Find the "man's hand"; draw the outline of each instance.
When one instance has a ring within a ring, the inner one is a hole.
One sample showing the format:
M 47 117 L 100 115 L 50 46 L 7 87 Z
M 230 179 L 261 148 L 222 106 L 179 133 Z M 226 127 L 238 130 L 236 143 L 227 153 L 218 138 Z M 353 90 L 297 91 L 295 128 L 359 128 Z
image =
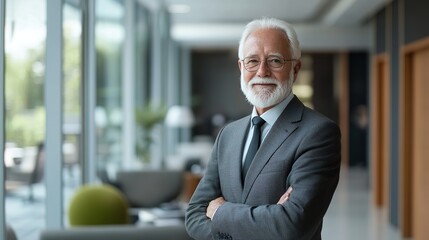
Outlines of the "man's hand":
M 286 202 L 289 198 L 293 189 L 291 186 L 290 186 L 284 194 L 282 195 L 277 204 L 282 204 Z
M 211 219 L 212 219 L 215 213 L 220 206 L 224 203 L 225 203 L 225 199 L 222 197 L 218 197 L 210 202 L 208 207 L 207 208 L 206 212 L 206 216 Z

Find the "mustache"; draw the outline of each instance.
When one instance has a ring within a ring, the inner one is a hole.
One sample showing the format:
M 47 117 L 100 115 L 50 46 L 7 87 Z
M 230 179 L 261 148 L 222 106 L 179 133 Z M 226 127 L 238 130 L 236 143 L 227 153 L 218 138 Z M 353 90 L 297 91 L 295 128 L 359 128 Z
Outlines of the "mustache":
M 248 84 L 248 85 L 261 84 L 273 84 L 278 85 L 278 81 L 274 79 L 270 78 L 265 78 L 255 77 L 249 81 Z

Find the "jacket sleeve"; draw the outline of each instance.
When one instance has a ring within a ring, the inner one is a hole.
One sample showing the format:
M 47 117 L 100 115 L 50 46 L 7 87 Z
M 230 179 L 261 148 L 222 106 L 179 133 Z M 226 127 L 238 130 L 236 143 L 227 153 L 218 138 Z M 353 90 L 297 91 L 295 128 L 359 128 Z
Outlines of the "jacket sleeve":
M 293 188 L 291 196 L 283 205 L 271 204 L 256 206 L 251 206 L 244 204 L 227 202 L 219 207 L 211 223 L 211 230 L 214 234 L 221 232 L 226 233 L 234 239 L 278 239 L 299 240 L 312 239 L 320 228 L 323 217 L 327 210 L 339 180 L 340 162 L 340 132 L 337 125 L 332 122 L 325 122 L 316 126 L 311 127 L 306 135 L 301 141 L 296 152 L 296 156 L 286 183 Z M 214 183 L 214 179 L 206 179 L 206 181 L 213 181 L 212 185 L 217 186 L 218 182 Z M 207 190 L 205 192 L 215 192 Z
M 186 213 L 185 223 L 187 232 L 192 238 L 200 240 L 212 239 L 211 234 L 212 221 L 206 216 L 206 210 L 211 200 L 222 196 L 220 188 L 220 184 L 218 170 L 217 152 L 219 136 L 220 136 L 223 130 L 223 128 L 218 135 L 218 137 L 215 142 L 209 162 L 205 173 L 194 193 L 187 208 Z

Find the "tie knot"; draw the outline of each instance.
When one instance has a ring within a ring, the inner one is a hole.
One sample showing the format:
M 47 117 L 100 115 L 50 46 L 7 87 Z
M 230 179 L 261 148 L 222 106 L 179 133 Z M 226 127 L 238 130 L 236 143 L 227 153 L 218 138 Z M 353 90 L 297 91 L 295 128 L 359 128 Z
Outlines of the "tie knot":
M 254 126 L 261 127 L 265 122 L 265 120 L 258 116 L 256 116 L 252 118 L 252 123 Z

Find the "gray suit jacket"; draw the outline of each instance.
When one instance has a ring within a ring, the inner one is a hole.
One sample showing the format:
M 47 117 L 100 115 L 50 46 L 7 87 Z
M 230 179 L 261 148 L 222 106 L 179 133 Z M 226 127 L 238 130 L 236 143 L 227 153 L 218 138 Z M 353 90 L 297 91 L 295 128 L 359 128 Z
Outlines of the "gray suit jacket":
M 322 220 L 331 200 L 339 180 L 340 162 L 340 131 L 336 124 L 322 115 L 304 106 L 297 97 L 294 97 L 272 127 L 255 156 L 248 171 L 243 185 L 241 179 L 242 153 L 250 120 L 249 116 L 238 120 L 228 125 L 221 130 L 216 140 L 207 169 L 190 202 L 186 214 L 186 228 L 191 237 L 199 240 L 205 239 L 278 240 L 282 239 L 293 240 L 314 240 L 321 239 Z M 210 201 L 222 195 L 227 202 L 218 208 L 212 220 L 206 217 L 206 209 Z M 287 202 L 281 205 L 275 204 L 285 192 L 289 186 L 293 186 L 293 192 Z

